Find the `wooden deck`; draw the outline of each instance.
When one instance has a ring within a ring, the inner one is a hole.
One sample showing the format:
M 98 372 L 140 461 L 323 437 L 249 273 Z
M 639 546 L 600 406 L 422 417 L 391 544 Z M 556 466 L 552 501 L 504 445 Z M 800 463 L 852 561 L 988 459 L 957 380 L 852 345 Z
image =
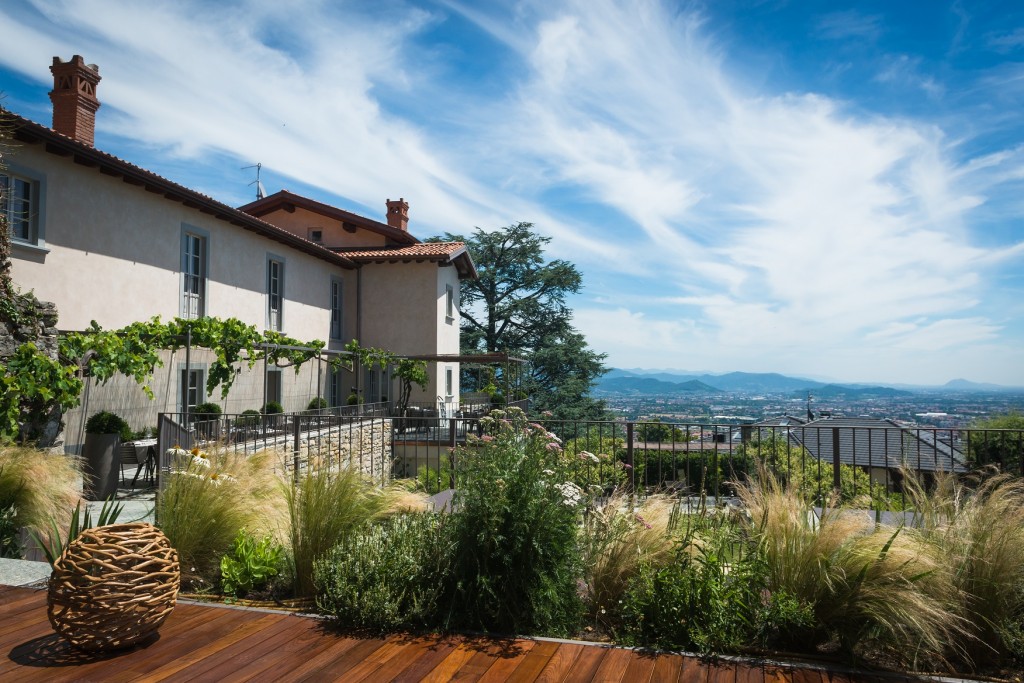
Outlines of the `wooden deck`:
M 288 681 L 311 680 L 370 681 L 620 681 L 627 683 L 650 681 L 756 683 L 864 683 L 881 680 L 877 675 L 855 675 L 737 662 L 712 663 L 679 655 L 646 653 L 628 649 L 560 642 L 443 636 L 392 635 L 380 638 L 339 635 L 314 618 L 195 604 L 179 604 L 154 641 L 128 651 L 98 656 L 79 653 L 52 631 L 46 617 L 46 591 L 0 586 L 0 653 L 0 680 L 33 681 Z M 881 679 L 898 682 L 916 680 L 896 677 Z

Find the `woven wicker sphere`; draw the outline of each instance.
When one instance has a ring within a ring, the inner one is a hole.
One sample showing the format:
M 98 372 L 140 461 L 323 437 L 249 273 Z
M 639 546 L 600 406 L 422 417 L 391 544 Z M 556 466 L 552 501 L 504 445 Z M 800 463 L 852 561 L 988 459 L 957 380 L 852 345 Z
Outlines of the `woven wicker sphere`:
M 91 651 L 113 650 L 130 647 L 154 633 L 173 610 L 180 584 L 179 558 L 166 537 L 155 527 L 147 523 L 128 523 L 86 529 L 67 547 L 54 565 L 48 584 L 48 617 L 55 631 L 79 649 Z

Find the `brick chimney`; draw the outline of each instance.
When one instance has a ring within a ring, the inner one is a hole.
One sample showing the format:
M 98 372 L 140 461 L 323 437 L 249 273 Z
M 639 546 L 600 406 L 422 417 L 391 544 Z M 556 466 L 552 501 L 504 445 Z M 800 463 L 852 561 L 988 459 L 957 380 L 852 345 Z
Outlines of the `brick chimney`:
M 53 129 L 78 141 L 94 146 L 95 114 L 100 105 L 96 95 L 96 88 L 100 78 L 98 67 L 94 65 L 87 65 L 81 56 L 75 54 L 69 62 L 63 62 L 55 55 L 50 69 L 54 77 L 54 89 L 49 93 L 53 106 Z
M 389 226 L 408 232 L 408 214 L 409 204 L 402 198 L 398 199 L 400 200 L 394 201 L 388 199 L 386 203 L 387 207 L 387 222 Z

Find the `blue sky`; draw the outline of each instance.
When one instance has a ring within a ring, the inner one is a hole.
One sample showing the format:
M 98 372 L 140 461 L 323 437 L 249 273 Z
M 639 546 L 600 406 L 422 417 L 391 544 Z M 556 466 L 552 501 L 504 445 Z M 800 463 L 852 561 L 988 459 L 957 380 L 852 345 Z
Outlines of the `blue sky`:
M 576 324 L 613 366 L 722 371 L 772 371 L 846 381 L 939 384 L 956 377 L 1024 386 L 1024 20 L 1024 5 L 1014 2 L 827 2 L 823 0 L 684 3 L 604 0 L 501 2 L 133 2 L 113 0 L 33 1 L 0 4 L 0 82 L 8 109 L 49 124 L 50 58 L 80 54 L 100 68 L 97 146 L 233 205 L 253 199 L 251 163 L 262 162 L 267 191 L 286 188 L 383 220 L 385 199 L 401 196 L 410 201 L 410 229 L 419 237 L 530 221 L 552 239 L 549 254 L 578 264 L 586 287 L 572 302 Z

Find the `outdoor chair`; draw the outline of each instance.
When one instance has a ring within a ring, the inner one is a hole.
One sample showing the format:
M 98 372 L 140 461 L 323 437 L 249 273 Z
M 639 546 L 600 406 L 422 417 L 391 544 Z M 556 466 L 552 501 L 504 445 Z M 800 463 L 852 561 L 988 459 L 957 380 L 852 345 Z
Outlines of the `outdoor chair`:
M 134 442 L 121 443 L 120 451 L 121 484 L 126 483 L 125 470 L 127 465 L 132 465 L 141 466 L 138 457 Z
M 155 486 L 156 456 L 156 447 L 151 445 L 147 450 L 147 457 L 143 464 L 141 461 L 130 486 L 134 489 L 139 476 L 144 472 L 144 481 L 148 480 L 151 486 Z

